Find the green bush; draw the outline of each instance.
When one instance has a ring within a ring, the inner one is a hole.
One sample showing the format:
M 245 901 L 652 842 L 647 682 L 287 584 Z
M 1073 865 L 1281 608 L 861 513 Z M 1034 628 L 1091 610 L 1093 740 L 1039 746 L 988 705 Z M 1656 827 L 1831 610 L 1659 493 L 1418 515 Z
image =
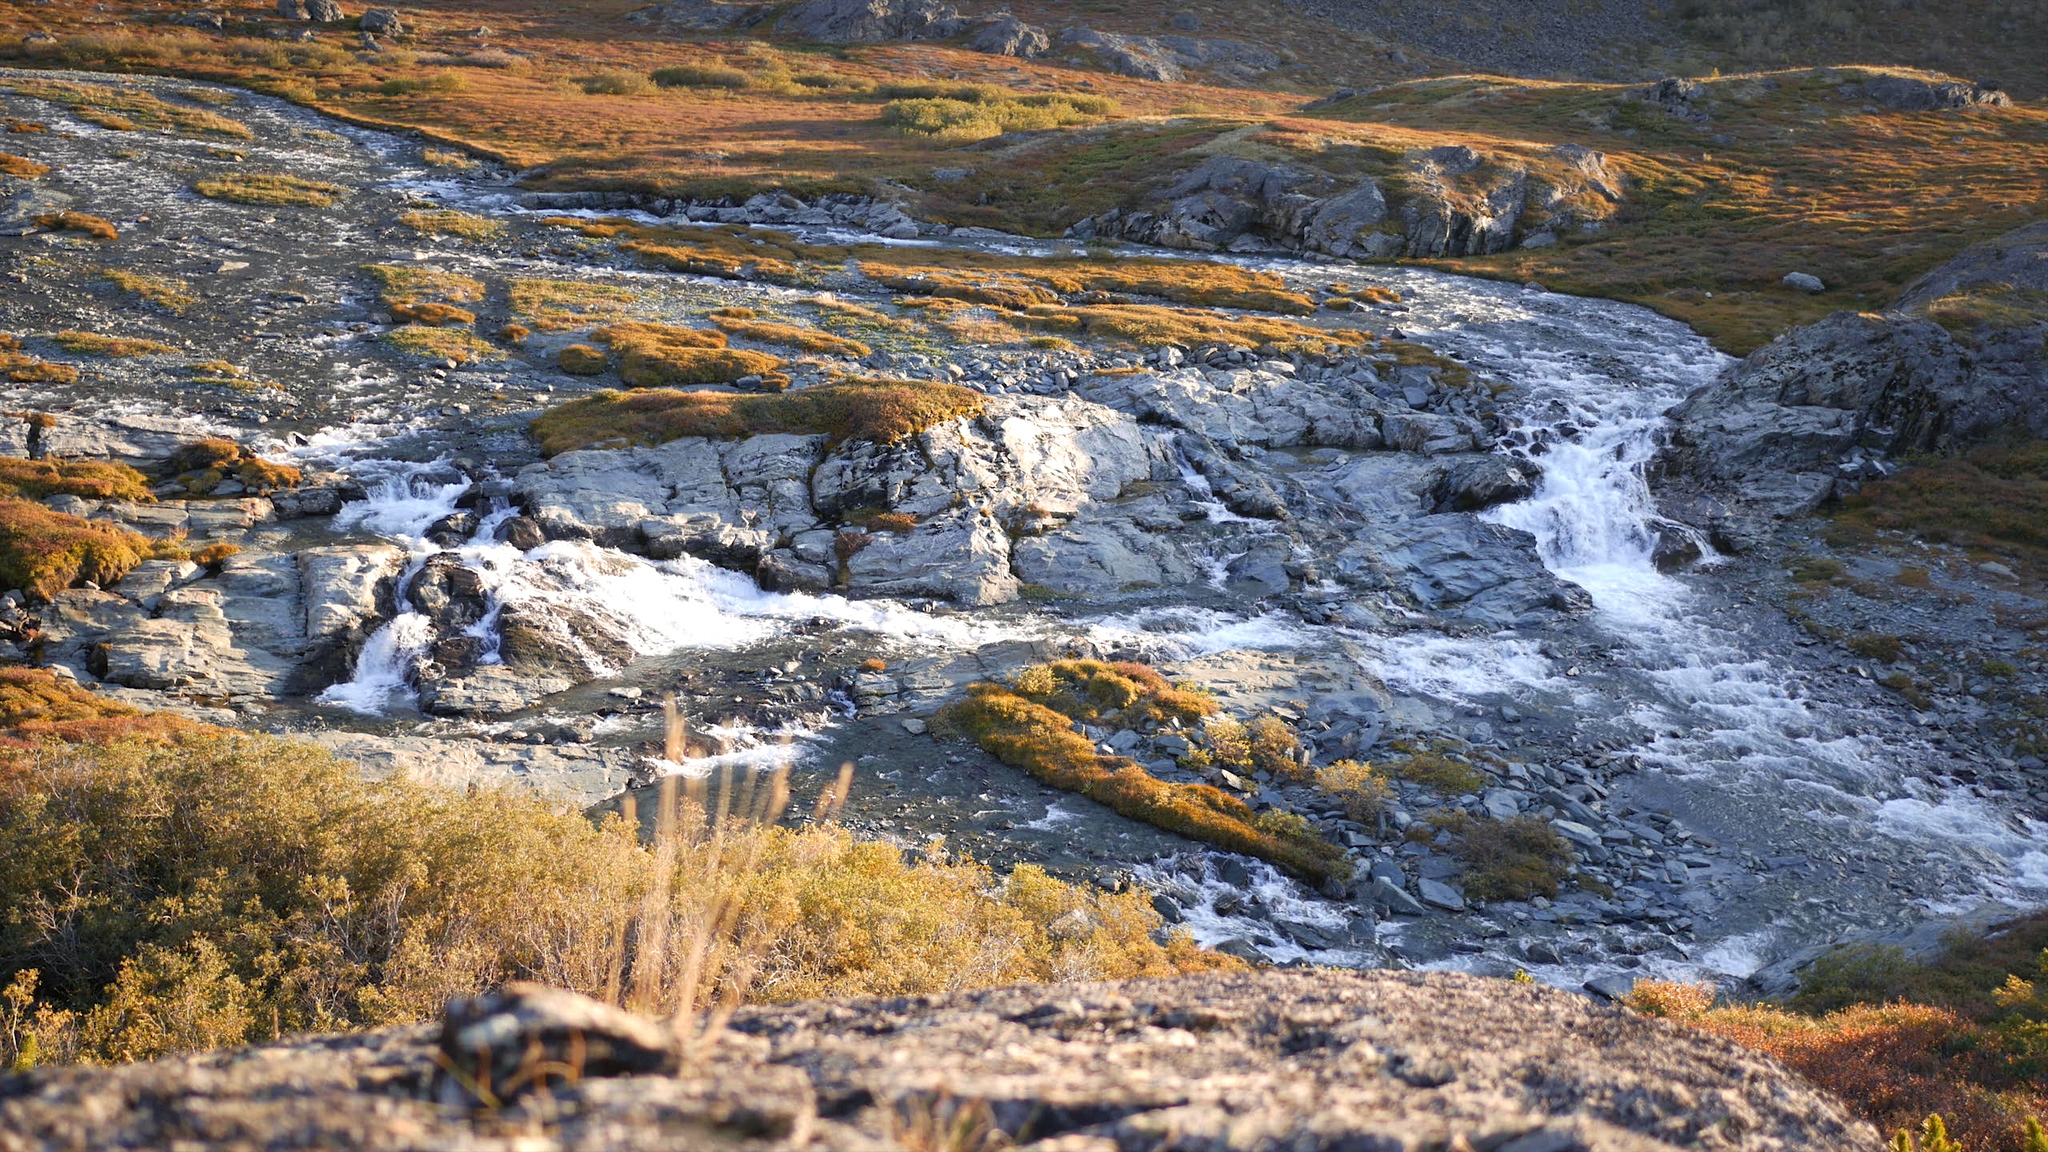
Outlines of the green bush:
M 653 82 L 663 88 L 685 87 L 743 89 L 749 85 L 751 79 L 748 73 L 736 68 L 716 65 L 680 64 L 657 68 L 651 75 Z

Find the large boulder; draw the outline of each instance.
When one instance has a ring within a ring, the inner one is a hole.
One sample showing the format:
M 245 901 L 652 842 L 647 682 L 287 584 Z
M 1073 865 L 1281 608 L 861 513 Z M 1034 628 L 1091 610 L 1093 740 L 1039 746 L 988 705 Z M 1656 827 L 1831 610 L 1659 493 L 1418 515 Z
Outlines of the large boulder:
M 958 35 L 968 24 L 953 5 L 936 0 L 805 0 L 788 11 L 776 24 L 779 31 L 813 40 L 835 43 L 881 43 L 904 40 L 941 39 Z
M 1051 48 L 1051 39 L 1043 28 L 1026 23 L 1011 13 L 1003 12 L 976 21 L 969 32 L 967 46 L 977 52 L 1020 58 L 1031 58 L 1043 55 Z
M 870 1001 L 835 1000 L 739 1010 L 724 1041 L 682 1054 L 668 1030 L 567 993 L 518 985 L 451 1006 L 440 1027 L 291 1040 L 253 1049 L 113 1067 L 58 1067 L 30 1073 L 0 1090 L 0 1142 L 12 1149 L 190 1146 L 395 1150 L 507 1147 L 505 1134 L 544 1125 L 551 1146 L 632 1150 L 673 1147 L 680 1132 L 695 1146 L 759 1149 L 928 1147 L 928 1132 L 990 1131 L 994 1143 L 1066 1148 L 1366 1148 L 1401 1152 L 1458 1146 L 1503 1152 L 1844 1151 L 1878 1147 L 1880 1136 L 1838 1102 L 1768 1058 L 1719 1039 L 1544 986 L 1450 974 L 1316 971 L 1206 974 L 1167 980 L 1051 985 Z

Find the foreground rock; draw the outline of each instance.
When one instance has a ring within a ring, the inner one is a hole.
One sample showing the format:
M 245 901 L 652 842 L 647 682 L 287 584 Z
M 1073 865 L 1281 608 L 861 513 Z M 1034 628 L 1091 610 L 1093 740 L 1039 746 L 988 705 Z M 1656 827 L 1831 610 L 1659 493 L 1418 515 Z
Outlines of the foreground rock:
M 1876 1147 L 1876 1131 L 1765 1057 L 1548 988 L 1448 975 L 1274 972 L 749 1009 L 701 1064 L 679 1057 L 662 1030 L 567 994 L 525 986 L 454 1004 L 444 1026 L 331 1038 L 112 1069 L 58 1069 L 0 1082 L 0 1150 L 186 1145 L 226 1148 L 484 1149 L 733 1147 L 834 1149 L 928 1147 L 930 1133 L 982 1123 L 1024 1146 L 1061 1149 L 1446 1148 L 1636 1152 L 1678 1148 L 1827 1150 Z M 555 1059 L 582 1071 L 535 1093 L 533 1076 L 502 1076 L 502 1069 L 549 1068 Z M 505 1108 L 481 1109 L 466 1087 L 488 1076 Z

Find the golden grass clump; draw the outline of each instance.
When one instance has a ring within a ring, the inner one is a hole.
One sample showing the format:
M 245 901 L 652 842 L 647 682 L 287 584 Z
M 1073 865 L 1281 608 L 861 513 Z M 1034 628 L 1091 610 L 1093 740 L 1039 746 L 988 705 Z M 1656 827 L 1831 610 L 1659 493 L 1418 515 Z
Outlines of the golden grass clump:
M 1349 818 L 1358 823 L 1376 822 L 1393 796 L 1389 781 L 1369 763 L 1346 759 L 1334 762 L 1317 770 L 1314 776 L 1315 787 L 1338 801 Z
M 787 780 L 723 780 L 683 798 L 666 788 L 651 848 L 637 839 L 637 821 L 566 814 L 523 792 L 440 790 L 398 778 L 376 781 L 312 745 L 193 728 L 169 740 L 24 741 L 0 758 L 0 900 L 24 913 L 0 924 L 0 967 L 13 974 L 16 1009 L 0 1025 L 0 1058 L 15 1062 L 120 1061 L 269 1040 L 288 1033 L 381 1027 L 433 1019 L 448 998 L 528 978 L 645 1010 L 692 1012 L 752 999 L 790 1000 L 823 995 L 912 995 L 1023 981 L 1120 978 L 1242 966 L 1177 936 L 1155 942 L 1161 923 L 1142 891 L 1111 895 L 1065 885 L 1028 866 L 1005 877 L 937 851 L 912 864 L 895 845 L 857 842 L 820 804 L 821 821 L 802 831 L 772 825 Z M 92 723 L 93 702 L 0 670 L 0 700 L 43 725 Z
M 974 86 L 988 91 L 973 93 L 970 99 L 959 98 L 960 93 L 930 97 L 918 96 L 895 99 L 884 105 L 878 122 L 910 136 L 959 141 L 980 140 L 1010 132 L 1037 131 L 1096 123 L 1117 115 L 1116 101 L 1102 96 L 1056 93 L 1015 94 L 988 86 Z
M 415 324 L 431 326 L 461 326 L 473 324 L 476 319 L 476 314 L 456 305 L 438 302 L 416 303 L 408 302 L 392 304 L 390 310 L 393 319 L 402 324 Z
M 72 383 L 78 379 L 78 371 L 74 366 L 41 361 L 20 351 L 21 345 L 19 338 L 7 333 L 0 333 L 0 374 L 10 381 L 18 383 Z
M 171 346 L 144 338 L 117 337 L 75 330 L 64 330 L 51 337 L 60 347 L 75 354 L 112 358 L 122 358 L 169 353 L 175 351 Z
M 687 392 L 671 390 L 605 391 L 560 405 L 534 420 L 532 431 L 546 455 L 603 445 L 656 444 L 683 437 L 739 438 L 766 433 L 825 435 L 835 439 L 893 443 L 949 420 L 978 415 L 986 401 L 980 393 L 952 384 L 917 381 L 851 380 L 774 395 L 755 395 L 716 391 Z
M 47 174 L 52 170 L 49 166 L 24 157 L 0 152 L 0 175 L 26 179 L 35 179 Z
M 584 281 L 535 278 L 517 278 L 510 283 L 508 294 L 511 311 L 534 329 L 545 332 L 561 332 L 585 328 L 617 318 L 640 299 L 640 293 L 630 288 Z
M 714 323 L 727 334 L 752 341 L 788 346 L 804 352 L 853 358 L 864 357 L 872 351 L 870 345 L 813 328 L 745 318 L 720 316 L 714 318 Z
M 102 277 L 116 287 L 172 312 L 182 312 L 198 301 L 187 282 L 169 277 L 112 268 L 102 269 Z
M 86 499 L 143 502 L 153 501 L 147 478 L 129 466 L 111 461 L 85 460 L 33 460 L 15 457 L 0 457 L 0 497 L 41 501 L 52 495 L 75 495 Z
M 89 521 L 53 510 L 36 501 L 17 498 L 0 498 L 0 585 L 21 590 L 43 601 L 87 579 L 103 585 L 114 583 L 148 557 L 151 546 L 146 537 L 111 524 Z
M 376 264 L 363 266 L 378 283 L 381 297 L 387 305 L 413 303 L 425 299 L 436 299 L 456 303 L 474 303 L 483 300 L 485 288 L 482 282 L 472 277 L 411 265 Z
M 103 218 L 80 212 L 67 210 L 58 213 L 39 215 L 34 218 L 35 226 L 53 231 L 65 231 L 81 233 L 95 240 L 110 241 L 118 239 L 118 230 L 111 222 Z
M 764 353 L 726 348 L 726 335 L 717 331 L 638 322 L 624 322 L 600 328 L 592 332 L 592 341 L 609 346 L 618 359 L 621 380 L 632 387 L 655 388 L 731 383 L 747 376 L 762 376 L 776 372 L 786 364 L 781 358 Z
M 1155 778 L 1132 760 L 1099 752 L 1075 727 L 1085 717 L 1120 726 L 1153 722 L 1156 716 L 1212 715 L 1215 705 L 1204 696 L 1168 686 L 1156 672 L 1142 665 L 1065 660 L 1025 670 L 1014 688 L 989 682 L 971 685 L 966 698 L 947 706 L 937 716 L 941 728 L 968 738 L 1005 763 L 1021 769 L 1048 784 L 1089 797 L 1125 815 L 1227 850 L 1263 858 L 1313 881 L 1347 879 L 1352 871 L 1342 849 L 1321 839 L 1304 819 L 1262 818 L 1235 797 L 1207 784 L 1171 784 Z
M 588 376 L 600 375 L 610 369 L 609 358 L 603 350 L 586 344 L 574 344 L 563 347 L 557 354 L 557 365 L 563 372 L 571 375 Z
M 407 324 L 384 333 L 383 340 L 395 350 L 406 356 L 429 361 L 454 361 L 458 363 L 502 359 L 506 354 L 466 328 L 433 326 L 420 324 Z
M 485 240 L 501 234 L 507 229 L 504 222 L 454 210 L 443 209 L 414 211 L 401 214 L 399 221 L 419 232 L 430 235 L 445 234 L 472 240 Z
M 1149 305 L 1104 305 L 1070 306 L 1042 304 L 1005 317 L 1022 328 L 1083 336 L 1146 347 L 1215 345 L 1250 349 L 1271 348 L 1282 353 L 1294 351 L 1322 352 L 1332 348 L 1359 348 L 1371 344 L 1371 335 L 1351 328 L 1325 329 L 1280 318 L 1219 313 Z
M 330 183 L 302 178 L 283 173 L 233 173 L 195 181 L 193 190 L 208 198 L 247 205 L 272 206 L 327 207 L 333 205 L 343 193 L 343 188 Z
M 1467 897 L 1479 902 L 1531 899 L 1536 896 L 1555 898 L 1569 874 L 1574 857 L 1569 845 L 1544 818 L 1523 815 L 1506 818 L 1476 817 L 1461 810 L 1431 818 L 1435 827 L 1452 835 L 1451 852 L 1461 865 L 1460 883 Z

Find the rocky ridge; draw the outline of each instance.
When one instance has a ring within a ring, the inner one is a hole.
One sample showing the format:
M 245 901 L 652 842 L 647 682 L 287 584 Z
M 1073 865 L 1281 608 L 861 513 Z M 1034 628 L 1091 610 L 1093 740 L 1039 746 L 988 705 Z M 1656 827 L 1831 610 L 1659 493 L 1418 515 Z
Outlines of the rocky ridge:
M 441 1027 L 323 1038 L 110 1069 L 58 1069 L 0 1080 L 0 1151 L 200 1143 L 221 1149 L 658 1148 L 686 1138 L 710 1147 L 876 1149 L 927 1147 L 934 1131 L 973 1131 L 985 1146 L 1078 1150 L 1181 1148 L 1365 1147 L 1401 1152 L 1464 1146 L 1507 1152 L 1640 1152 L 1697 1147 L 1752 1152 L 1870 1149 L 1877 1133 L 1773 1062 L 1736 1046 L 1548 989 L 1452 976 L 1313 972 L 1034 987 L 882 1001 L 834 1001 L 743 1009 L 711 1050 L 678 1050 L 668 1029 L 567 993 L 521 985 L 451 1004 Z

